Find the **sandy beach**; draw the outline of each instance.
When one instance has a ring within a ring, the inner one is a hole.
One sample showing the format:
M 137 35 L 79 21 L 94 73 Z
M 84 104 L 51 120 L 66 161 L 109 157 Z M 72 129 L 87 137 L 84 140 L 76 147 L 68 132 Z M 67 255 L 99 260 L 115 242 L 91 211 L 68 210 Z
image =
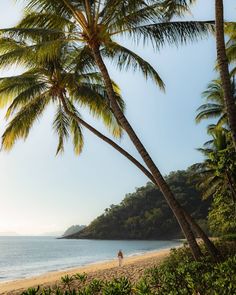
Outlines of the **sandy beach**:
M 83 267 L 80 267 L 61 271 L 46 273 L 46 274 L 35 277 L 20 280 L 3 283 L 0 283 L 0 295 L 13 294 L 21 294 L 21 292 L 30 287 L 41 286 L 52 286 L 60 283 L 60 278 L 66 274 L 71 275 L 78 273 L 84 273 L 84 272 L 88 274 L 88 281 L 94 278 L 103 279 L 109 279 L 113 277 L 128 276 L 131 280 L 135 281 L 140 278 L 146 269 L 155 265 L 158 265 L 164 258 L 168 256 L 170 249 L 165 249 L 154 252 L 151 252 L 136 256 L 128 257 L 124 259 L 124 263 L 123 267 L 118 268 L 118 263 L 116 259 L 105 262 L 87 265 Z

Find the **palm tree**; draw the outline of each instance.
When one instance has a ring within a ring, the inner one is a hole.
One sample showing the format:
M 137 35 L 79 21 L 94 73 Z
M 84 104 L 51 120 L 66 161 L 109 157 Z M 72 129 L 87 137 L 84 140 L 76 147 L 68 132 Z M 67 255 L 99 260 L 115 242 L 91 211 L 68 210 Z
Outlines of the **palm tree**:
M 52 61 L 38 62 L 38 58 L 34 51 L 26 47 L 24 53 L 24 47 L 22 42 L 15 42 L 12 40 L 2 39 L 0 43 L 7 46 L 8 53 L 13 53 L 12 47 L 15 52 L 21 48 L 21 56 L 19 60 L 30 68 L 20 75 L 9 77 L 4 77 L 0 79 L 0 83 L 1 107 L 8 105 L 6 116 L 10 121 L 2 137 L 2 148 L 8 150 L 12 148 L 17 139 L 21 138 L 26 139 L 34 123 L 43 113 L 48 105 L 52 103 L 56 106 L 56 112 L 53 124 L 53 127 L 59 138 L 58 142 L 57 153 L 63 152 L 65 140 L 71 135 L 73 140 L 74 150 L 76 154 L 80 154 L 83 147 L 83 137 L 81 125 L 93 131 L 92 127 L 82 119 L 76 108 L 87 107 L 93 116 L 101 118 L 104 123 L 115 137 L 120 138 L 123 130 L 114 117 L 107 104 L 108 100 L 105 88 L 99 73 L 95 72 L 90 72 L 72 71 L 70 59 L 74 57 L 64 45 L 59 52 L 60 59 L 55 59 Z M 123 110 L 124 104 L 122 99 L 119 94 L 119 90 L 117 86 L 113 84 L 116 90 L 117 101 Z M 82 63 L 80 70 L 82 69 Z
M 228 126 L 227 114 L 224 102 L 224 95 L 221 81 L 220 79 L 216 79 L 211 81 L 208 85 L 206 90 L 202 93 L 202 96 L 206 102 L 206 103 L 202 104 L 197 110 L 198 113 L 195 119 L 197 123 L 199 123 L 203 120 L 213 119 L 217 119 L 217 120 L 216 124 L 211 124 L 208 126 L 208 130 L 210 133 L 212 129 L 215 129 L 215 126 Z M 233 90 L 234 102 L 236 99 L 236 90 L 234 77 L 231 82 L 232 92 Z
M 164 86 L 158 74 L 151 66 L 135 53 L 114 41 L 115 35 L 126 35 L 137 41 L 143 38 L 144 41 L 151 38 L 156 47 L 162 46 L 165 41 L 172 43 L 185 42 L 187 38 L 194 40 L 196 37 L 208 32 L 209 28 L 209 24 L 198 22 L 174 22 L 170 23 L 165 21 L 159 22 L 163 19 L 163 15 L 168 18 L 171 13 L 166 13 L 160 2 L 152 1 L 145 2 L 143 1 L 92 1 L 86 0 L 77 2 L 66 0 L 57 1 L 53 0 L 32 0 L 28 2 L 28 8 L 30 12 L 17 27 L 6 31 L 12 37 L 16 36 L 20 39 L 29 36 L 36 38 L 41 35 L 54 35 L 60 33 L 62 29 L 68 38 L 58 38 L 58 40 L 45 42 L 36 48 L 41 54 L 50 58 L 54 55 L 58 44 L 62 42 L 75 42 L 80 53 L 80 57 L 88 62 L 95 62 L 99 68 L 103 77 L 112 111 L 115 117 L 119 123 L 127 133 L 146 164 L 180 224 L 192 250 L 194 256 L 197 260 L 201 255 L 200 250 L 195 240 L 194 236 L 184 215 L 181 207 L 175 199 L 170 189 L 141 142 L 132 128 L 125 116 L 120 106 L 117 102 L 114 87 L 102 57 L 107 57 L 117 61 L 119 68 L 134 66 L 135 68 L 139 67 L 146 77 L 152 77 L 161 88 Z
M 228 120 L 232 136 L 235 149 L 236 151 L 236 113 L 235 102 L 232 91 L 231 86 L 229 70 L 228 65 L 228 61 L 226 53 L 226 49 L 224 35 L 224 13 L 223 0 L 215 0 L 215 12 L 216 34 L 217 59 L 218 64 L 223 88 L 225 105 L 228 117 Z
M 64 108 L 65 113 L 76 122 L 89 130 L 95 135 L 110 145 L 127 158 L 138 168 L 155 184 L 155 180 L 149 171 L 140 163 L 126 151 L 109 138 L 105 136 L 93 127 L 83 120 L 78 115 L 71 106 L 64 94 L 69 93 L 74 97 L 79 97 L 79 102 L 83 104 L 83 100 L 86 99 L 86 103 L 89 103 L 89 107 L 93 106 L 92 109 L 94 115 L 94 103 L 96 107 L 96 111 L 101 108 L 100 101 L 101 96 L 97 94 L 97 89 L 92 93 L 90 88 L 95 86 L 93 80 L 100 82 L 98 74 L 95 73 L 84 76 L 81 70 L 83 71 L 83 64 L 78 64 L 77 60 L 74 66 L 69 61 L 73 60 L 73 54 L 67 52 L 68 48 L 65 46 L 58 52 L 59 56 L 52 61 L 42 61 L 38 62 L 39 58 L 34 51 L 30 50 L 24 43 L 15 42 L 8 39 L 0 39 L 1 47 L 4 53 L 0 58 L 9 56 L 6 59 L 2 58 L 2 66 L 4 61 L 8 65 L 12 62 L 18 62 L 32 69 L 17 77 L 9 77 L 2 79 L 2 89 L 0 86 L 0 92 L 3 96 L 1 103 L 6 103 L 5 98 L 9 98 L 9 93 L 16 96 L 8 110 L 7 117 L 12 113 L 20 102 L 26 106 L 28 102 L 27 97 L 31 93 L 32 97 L 37 94 L 34 90 L 36 85 L 36 90 L 43 91 L 37 86 L 38 81 L 44 81 L 48 88 L 49 93 L 57 94 L 59 90 L 60 95 L 57 95 L 58 101 Z M 212 257 L 219 256 L 217 250 L 207 236 L 192 218 L 191 216 L 184 212 L 186 218 L 195 232 L 203 239 Z M 15 139 L 15 132 L 14 125 L 19 121 L 14 119 L 12 131 L 14 135 L 11 139 L 10 146 L 6 145 L 5 141 L 3 141 L 3 147 L 8 149 L 12 147 Z M 84 88 L 85 81 L 81 84 L 81 77 L 84 81 L 84 77 L 89 78 L 89 84 Z M 18 134 L 24 135 L 24 123 L 18 130 Z M 73 70 L 79 69 L 79 75 L 77 70 L 76 74 L 71 72 L 72 68 Z M 10 135 L 5 132 L 4 140 Z M 102 97 L 106 98 L 102 88 Z M 68 58 L 65 64 L 65 55 Z M 62 50 L 64 55 L 60 54 Z M 118 135 L 120 134 L 120 130 L 118 130 Z M 101 109 L 104 110 L 103 104 Z M 101 86 L 99 90 L 101 94 Z M 92 96 L 95 99 L 91 100 Z M 30 83 L 27 82 L 29 78 Z M 24 97 L 23 101 L 20 100 Z M 91 84 L 91 78 L 93 83 Z M 85 98 L 83 95 L 85 92 Z M 117 134 L 116 130 L 115 135 Z M 107 110 L 106 115 L 107 118 Z
M 224 96 L 224 102 L 227 113 L 228 119 L 229 124 L 232 135 L 234 145 L 236 150 L 236 113 L 235 104 L 231 87 L 230 76 L 228 64 L 228 60 L 226 52 L 225 38 L 224 33 L 224 25 L 225 27 L 224 18 L 224 9 L 223 0 L 215 0 L 215 23 L 216 39 L 217 59 L 217 63 L 219 68 L 220 76 L 222 83 L 223 90 Z M 172 2 L 177 2 L 187 7 L 190 3 L 191 4 L 197 1 L 195 0 L 169 0 Z
M 236 166 L 235 168 L 236 155 L 232 144 L 232 140 L 229 131 L 219 126 L 210 132 L 213 139 L 204 144 L 204 147 L 198 150 L 205 156 L 205 160 L 203 163 L 196 165 L 197 169 L 198 176 L 200 180 L 199 184 L 199 188 L 203 191 L 203 198 L 208 198 L 214 196 L 215 193 L 220 193 L 222 194 L 227 193 L 231 198 L 235 205 L 236 203 Z

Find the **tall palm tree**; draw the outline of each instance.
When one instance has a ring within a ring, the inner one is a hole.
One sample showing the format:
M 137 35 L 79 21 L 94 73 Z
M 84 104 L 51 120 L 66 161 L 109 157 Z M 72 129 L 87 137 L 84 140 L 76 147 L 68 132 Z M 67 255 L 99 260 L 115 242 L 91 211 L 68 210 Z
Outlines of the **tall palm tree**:
M 236 150 L 236 113 L 235 104 L 231 87 L 229 68 L 228 64 L 228 60 L 226 52 L 224 29 L 225 24 L 224 21 L 224 7 L 223 0 L 215 0 L 215 22 L 216 40 L 217 58 L 217 62 L 219 69 L 224 95 L 224 101 L 227 113 L 230 128 L 232 135 L 234 146 Z M 177 2 L 188 7 L 189 4 L 196 2 L 196 0 L 169 0 L 172 2 Z
M 185 42 L 187 38 L 193 40 L 197 36 L 201 35 L 209 31 L 209 24 L 198 22 L 174 22 L 170 23 L 163 20 L 163 15 L 168 18 L 171 13 L 167 13 L 163 7 L 161 1 L 119 1 L 91 1 L 87 0 L 81 1 L 59 0 L 61 1 L 49 0 L 32 0 L 28 2 L 28 9 L 31 10 L 19 26 L 8 31 L 11 36 L 16 36 L 19 38 L 30 35 L 36 37 L 43 34 L 49 35 L 58 34 L 61 28 L 60 26 L 64 25 L 64 31 L 67 35 L 66 40 L 60 38 L 55 42 L 48 42 L 37 48 L 42 54 L 46 54 L 49 58 L 53 55 L 59 42 L 77 42 L 78 46 L 84 55 L 84 58 L 91 61 L 93 59 L 100 70 L 103 77 L 112 111 L 120 124 L 127 133 L 149 169 L 175 215 L 188 241 L 194 256 L 197 260 L 202 254 L 195 240 L 194 236 L 184 215 L 181 207 L 175 199 L 170 189 L 141 142 L 132 128 L 116 100 L 114 88 L 107 69 L 103 59 L 104 56 L 116 60 L 121 68 L 125 66 L 133 66 L 141 68 L 144 75 L 152 77 L 159 86 L 164 87 L 157 72 L 139 56 L 113 40 L 116 35 L 125 35 L 130 37 L 135 41 L 151 39 L 155 46 L 160 47 L 165 41 L 172 43 Z
M 231 86 L 229 70 L 228 65 L 228 61 L 226 53 L 225 41 L 224 36 L 224 11 L 223 0 L 215 0 L 215 13 L 216 35 L 217 58 L 217 62 L 219 67 L 220 75 L 222 83 L 224 95 L 224 100 L 227 112 L 229 125 L 231 131 L 235 149 L 236 151 L 236 113 L 235 102 L 232 91 Z

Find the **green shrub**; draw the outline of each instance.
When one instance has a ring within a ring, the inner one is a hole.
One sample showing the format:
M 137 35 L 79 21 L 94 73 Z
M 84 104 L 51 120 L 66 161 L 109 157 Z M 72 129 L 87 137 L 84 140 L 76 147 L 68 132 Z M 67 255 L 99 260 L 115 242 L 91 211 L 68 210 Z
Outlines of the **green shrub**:
M 102 294 L 105 295 L 130 295 L 132 291 L 132 285 L 130 281 L 127 278 L 123 277 L 118 279 L 116 278 L 114 279 L 105 283 Z
M 193 260 L 189 252 L 188 248 L 184 247 L 177 250 L 172 251 L 171 255 L 159 266 L 151 269 L 146 273 L 146 279 L 149 283 L 150 287 L 155 290 L 157 295 L 186 295 L 190 294 L 219 295 L 227 295 L 236 294 L 236 255 L 229 257 L 229 250 L 233 254 L 232 248 L 236 245 L 235 244 L 229 243 L 225 244 L 225 261 L 218 263 L 213 263 L 208 256 L 197 262 Z M 224 246 L 218 242 L 218 246 L 222 247 Z

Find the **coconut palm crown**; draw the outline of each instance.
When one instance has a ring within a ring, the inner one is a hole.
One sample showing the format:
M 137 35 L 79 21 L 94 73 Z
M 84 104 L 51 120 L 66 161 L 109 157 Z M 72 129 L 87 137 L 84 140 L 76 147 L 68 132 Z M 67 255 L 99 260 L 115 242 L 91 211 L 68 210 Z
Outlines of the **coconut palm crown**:
M 102 56 L 111 59 L 119 69 L 126 69 L 131 68 L 141 70 L 145 77 L 151 77 L 163 90 L 164 84 L 159 75 L 150 64 L 134 52 L 122 45 L 117 40 L 125 37 L 133 41 L 137 44 L 142 41 L 144 43 L 150 41 L 155 48 L 159 48 L 166 43 L 175 44 L 183 43 L 189 40 L 194 40 L 199 37 L 207 35 L 212 28 L 211 22 L 193 22 L 189 21 L 175 22 L 168 22 L 173 15 L 181 16 L 187 9 L 187 6 L 172 0 L 166 1 L 149 0 L 145 1 L 101 0 L 97 1 L 85 0 L 28 0 L 25 15 L 23 19 L 17 27 L 1 31 L 7 36 L 21 40 L 29 37 L 35 40 L 42 35 L 47 36 L 58 36 L 57 40 L 41 42 L 43 44 L 38 44 L 37 49 L 43 57 L 52 58 L 57 52 L 57 48 L 62 43 L 68 42 L 75 45 L 80 54 L 81 58 L 92 63 L 93 57 L 90 49 L 96 47 L 100 48 Z M 2 58 L 6 60 L 7 56 L 3 56 Z M 59 35 L 63 32 L 64 35 Z
M 8 150 L 12 148 L 17 139 L 21 138 L 26 139 L 35 122 L 43 113 L 48 105 L 52 104 L 56 106 L 56 111 L 53 123 L 53 127 L 58 136 L 58 142 L 57 153 L 64 151 L 64 144 L 67 138 L 71 135 L 73 142 L 75 154 L 80 154 L 83 147 L 83 137 L 81 126 L 75 117 L 82 118 L 78 110 L 85 107 L 89 110 L 92 115 L 103 120 L 105 124 L 115 137 L 120 137 L 122 133 L 122 129 L 115 119 L 113 114 L 110 110 L 106 91 L 99 73 L 95 72 L 88 72 L 81 61 L 77 59 L 75 64 L 72 48 L 68 44 L 58 47 L 58 57 L 50 60 L 43 60 L 35 53 L 34 48 L 27 46 L 25 42 L 21 41 L 16 42 L 9 39 L 1 39 L 0 42 L 6 46 L 1 47 L 1 54 L 0 59 L 6 55 L 11 56 L 11 64 L 16 60 L 28 68 L 22 74 L 10 77 L 4 77 L 0 79 L 0 103 L 2 107 L 8 106 L 6 115 L 6 119 L 10 121 L 2 137 L 2 148 Z M 118 86 L 114 82 L 114 88 L 117 94 L 117 100 L 121 108 L 124 109 L 124 104 L 119 92 Z M 68 115 L 63 105 L 62 97 L 73 116 Z

